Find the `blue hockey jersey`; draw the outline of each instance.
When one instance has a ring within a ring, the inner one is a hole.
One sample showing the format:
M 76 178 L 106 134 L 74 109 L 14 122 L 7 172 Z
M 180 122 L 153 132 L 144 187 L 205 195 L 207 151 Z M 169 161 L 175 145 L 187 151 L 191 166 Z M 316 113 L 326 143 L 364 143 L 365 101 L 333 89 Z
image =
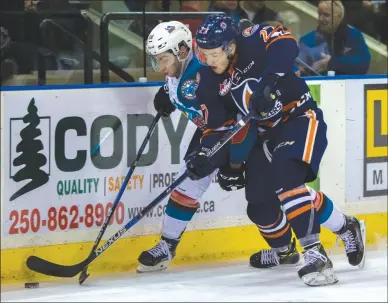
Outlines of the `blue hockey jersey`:
M 237 40 L 237 55 L 232 63 L 228 72 L 226 86 L 230 87 L 231 94 L 235 102 L 239 109 L 244 115 L 248 113 L 248 105 L 249 99 L 253 91 L 255 91 L 261 76 L 265 73 L 276 73 L 282 75 L 276 87 L 278 96 L 278 100 L 274 104 L 272 109 L 266 113 L 261 113 L 261 119 L 256 123 L 260 126 L 259 130 L 264 131 L 286 121 L 293 116 L 299 115 L 307 110 L 316 108 L 316 104 L 310 93 L 309 89 L 304 79 L 296 76 L 293 70 L 294 62 L 298 55 L 299 50 L 296 42 L 292 35 L 285 27 L 281 26 L 255 25 L 243 31 Z
M 296 41 L 287 28 L 280 26 L 272 26 L 259 24 L 246 29 L 236 38 L 237 53 L 230 65 L 229 70 L 225 73 L 223 82 L 220 86 L 219 95 L 227 98 L 231 96 L 242 115 L 246 115 L 248 111 L 248 105 L 251 94 L 255 91 L 263 74 L 268 73 L 276 73 L 282 75 L 276 87 L 277 100 L 270 111 L 262 113 L 259 121 L 252 121 L 250 126 L 242 136 L 245 141 L 233 147 L 232 154 L 241 161 L 246 158 L 257 137 L 257 132 L 253 133 L 250 129 L 255 128 L 264 137 L 268 136 L 275 130 L 277 126 L 285 122 L 289 119 L 300 115 L 308 110 L 316 108 L 316 103 L 313 99 L 305 80 L 295 75 L 293 68 L 299 51 Z
M 166 82 L 165 89 L 169 96 L 170 100 L 175 106 L 179 110 L 202 131 L 201 144 L 205 147 L 212 147 L 220 138 L 220 137 L 234 125 L 237 113 L 237 109 L 231 97 L 222 98 L 219 94 L 219 85 L 224 77 L 223 75 L 215 75 L 207 70 L 204 66 L 200 64 L 197 58 L 190 54 L 189 62 L 183 74 L 180 78 L 166 77 Z M 221 163 L 214 163 L 218 166 Z M 238 163 L 238 159 L 234 161 Z

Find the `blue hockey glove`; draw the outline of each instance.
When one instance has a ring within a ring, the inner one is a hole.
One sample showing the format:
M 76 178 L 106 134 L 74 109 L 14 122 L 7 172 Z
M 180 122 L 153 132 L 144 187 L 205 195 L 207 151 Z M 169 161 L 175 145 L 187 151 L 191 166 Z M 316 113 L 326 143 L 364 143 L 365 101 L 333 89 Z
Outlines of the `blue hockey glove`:
M 265 73 L 258 84 L 258 86 L 254 93 L 251 95 L 249 103 L 249 112 L 253 114 L 255 119 L 260 120 L 273 108 L 278 97 L 275 91 L 275 87 L 279 79 L 278 75 L 271 73 Z
M 216 168 L 215 168 L 206 154 L 206 149 L 202 148 L 200 152 L 194 152 L 188 156 L 187 167 L 186 165 L 188 177 L 192 180 L 198 180 L 203 178 L 211 174 Z
M 246 180 L 245 179 L 244 172 L 245 170 L 243 165 L 240 169 L 235 169 L 231 168 L 229 164 L 226 165 L 222 166 L 217 173 L 218 183 L 221 188 L 226 191 L 233 191 L 241 189 L 245 187 Z

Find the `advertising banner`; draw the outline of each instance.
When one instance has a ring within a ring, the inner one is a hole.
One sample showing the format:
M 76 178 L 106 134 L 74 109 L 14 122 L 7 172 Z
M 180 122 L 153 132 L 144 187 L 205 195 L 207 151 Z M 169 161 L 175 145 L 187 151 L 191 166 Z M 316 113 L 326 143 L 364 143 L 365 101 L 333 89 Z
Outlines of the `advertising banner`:
M 364 84 L 364 105 L 365 111 L 364 134 L 365 137 L 364 142 L 364 184 L 363 188 L 364 192 L 364 197 L 379 196 L 383 196 L 388 194 L 388 183 L 387 179 L 388 175 L 388 95 L 387 84 Z
M 2 112 L 2 237 L 4 245 L 30 245 L 94 240 L 98 230 L 103 223 L 128 171 L 155 115 L 152 100 L 157 88 L 126 87 L 127 88 L 113 88 L 21 91 L 2 92 L 3 105 Z M 128 184 L 111 222 L 113 230 L 126 223 L 175 180 L 188 145 L 196 127 L 176 110 L 170 117 L 161 119 L 151 138 L 149 143 Z M 200 201 L 200 207 L 189 229 L 207 229 L 235 225 L 245 214 L 246 203 L 243 190 L 232 194 L 220 190 L 218 184 L 214 183 Z M 140 222 L 127 235 L 144 235 L 160 232 L 161 222 L 167 198 L 153 210 Z
M 388 125 L 388 90 L 387 79 L 362 79 L 358 80 L 346 80 L 346 155 L 345 159 L 346 167 L 346 202 L 354 202 L 362 200 L 385 200 L 385 205 L 388 192 Z

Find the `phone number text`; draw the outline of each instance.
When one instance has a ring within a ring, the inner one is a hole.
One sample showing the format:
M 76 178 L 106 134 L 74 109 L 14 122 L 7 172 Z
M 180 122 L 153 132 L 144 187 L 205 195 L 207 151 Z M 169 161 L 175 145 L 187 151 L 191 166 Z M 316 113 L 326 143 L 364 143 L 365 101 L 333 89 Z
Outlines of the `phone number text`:
M 75 205 L 71 206 L 51 207 L 46 211 L 42 211 L 36 208 L 31 210 L 27 209 L 19 210 L 14 210 L 10 212 L 9 219 L 11 222 L 11 226 L 9 229 L 9 234 L 24 234 L 30 232 L 37 233 L 42 229 L 46 228 L 50 231 L 62 231 L 74 229 L 77 229 L 83 226 L 87 228 L 102 226 L 114 203 L 109 202 L 105 207 L 101 202 L 95 205 L 89 204 L 85 205 L 81 213 L 81 207 Z M 111 225 L 115 222 L 118 224 L 122 224 L 124 220 L 124 206 L 122 202 L 119 202 L 114 214 L 108 223 Z

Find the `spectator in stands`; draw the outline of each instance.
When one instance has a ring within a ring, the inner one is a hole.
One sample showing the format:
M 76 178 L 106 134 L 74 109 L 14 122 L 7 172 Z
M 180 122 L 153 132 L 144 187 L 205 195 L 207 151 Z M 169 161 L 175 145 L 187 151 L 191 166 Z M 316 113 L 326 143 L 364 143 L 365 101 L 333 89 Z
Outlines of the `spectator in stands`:
M 0 27 L 1 45 L 1 54 L 0 52 L 2 78 L 8 78 L 4 75 L 25 74 L 29 74 L 36 70 L 37 70 L 37 65 L 38 53 L 44 54 L 45 65 L 47 70 L 54 70 L 58 69 L 57 55 L 52 52 L 35 44 L 13 41 L 11 36 L 8 33 L 7 29 Z
M 336 75 L 351 74 L 366 74 L 370 64 L 371 55 L 361 32 L 345 23 L 344 18 L 345 9 L 342 3 L 337 0 L 321 0 L 318 5 L 318 28 L 302 37 L 299 41 L 300 53 L 298 57 L 309 65 L 319 73 L 324 74 L 328 71 L 335 71 Z M 302 66 L 300 66 L 301 71 L 301 75 L 311 75 L 311 73 Z M 331 2 L 334 2 L 334 15 L 332 16 Z
M 15 17 L 14 15 L 3 15 L 2 13 L 0 20 L 0 27 L 6 28 L 8 33 L 12 37 L 13 41 L 24 41 L 25 37 L 24 32 L 24 23 L 25 23 L 23 19 L 19 17 Z M 24 11 L 24 0 L 13 0 L 11 1 L 0 1 L 0 11 L 10 11 L 14 12 L 17 11 L 21 12 Z
M 187 1 L 181 0 L 180 3 L 180 12 L 189 12 L 187 13 L 193 12 L 197 12 L 201 11 L 201 1 Z M 187 26 L 189 26 L 188 27 L 192 33 L 193 37 L 195 37 L 196 32 L 203 20 L 199 19 L 186 19 L 182 20 L 178 20 L 181 22 Z
M 263 23 L 267 23 L 271 21 L 276 21 L 282 23 L 278 13 L 266 6 L 265 1 L 263 0 L 250 0 L 248 1 L 240 1 L 236 13 L 239 19 L 247 19 L 255 24 Z
M 388 22 L 388 16 L 387 14 L 388 10 L 387 6 L 387 2 L 383 2 L 385 3 L 380 3 L 376 6 L 377 8 L 376 19 L 377 39 L 381 42 L 385 44 L 387 44 L 388 40 L 387 34 Z
M 44 53 L 48 60 L 46 66 L 47 70 L 58 69 L 67 69 L 82 68 L 79 64 L 82 59 L 82 50 L 74 40 L 62 31 L 52 26 L 48 26 L 42 37 L 40 25 L 45 17 L 40 13 L 48 11 L 54 11 L 71 14 L 71 17 L 50 17 L 54 22 L 80 39 L 84 41 L 85 37 L 86 24 L 84 20 L 81 16 L 80 11 L 74 4 L 70 4 L 69 0 L 52 0 L 48 1 L 36 0 L 29 1 L 25 0 L 25 9 L 31 12 L 23 17 L 23 22 L 14 22 L 24 24 L 23 33 L 23 40 L 15 38 L 11 46 L 12 51 L 7 52 L 17 59 L 18 71 L 21 73 L 29 73 L 31 68 L 36 69 L 36 57 L 38 52 Z M 79 18 L 75 18 L 74 15 L 79 15 Z
M 144 10 L 149 12 L 152 11 L 162 11 L 163 3 L 161 0 L 156 1 L 144 0 L 124 0 L 124 2 L 127 7 L 129 11 L 136 12 L 141 12 Z M 147 37 L 152 30 L 159 22 L 158 20 L 147 20 L 145 27 L 145 33 L 143 33 L 144 29 L 143 20 L 136 20 L 131 22 L 129 26 L 128 30 L 133 32 L 142 37 L 144 36 Z
M 0 84 L 4 83 L 17 73 L 17 66 L 15 62 L 5 57 L 4 55 L 11 43 L 11 40 L 7 29 L 3 27 L 0 27 Z
M 242 19 L 246 19 L 255 24 L 262 23 L 266 23 L 272 21 L 282 22 L 279 16 L 276 12 L 271 9 L 267 7 L 264 0 L 233 1 L 217 1 L 215 0 L 210 3 L 209 11 L 220 11 L 224 12 L 230 16 L 237 23 Z
M 373 9 L 371 0 L 342 0 L 343 5 L 345 9 L 345 17 L 346 23 L 351 25 L 358 29 L 362 32 L 373 37 L 377 37 L 377 31 L 375 27 L 375 20 L 376 16 Z
M 341 0 L 344 6 L 346 12 L 345 17 L 346 23 L 350 24 L 358 29 L 362 32 L 381 41 L 380 37 L 386 35 L 386 23 L 384 28 L 381 26 L 380 21 L 385 21 L 384 18 L 380 20 L 381 13 L 386 14 L 386 7 L 384 11 L 380 11 L 379 6 L 386 5 L 386 1 L 382 0 Z M 307 1 L 316 6 L 317 6 L 320 0 L 309 0 Z

